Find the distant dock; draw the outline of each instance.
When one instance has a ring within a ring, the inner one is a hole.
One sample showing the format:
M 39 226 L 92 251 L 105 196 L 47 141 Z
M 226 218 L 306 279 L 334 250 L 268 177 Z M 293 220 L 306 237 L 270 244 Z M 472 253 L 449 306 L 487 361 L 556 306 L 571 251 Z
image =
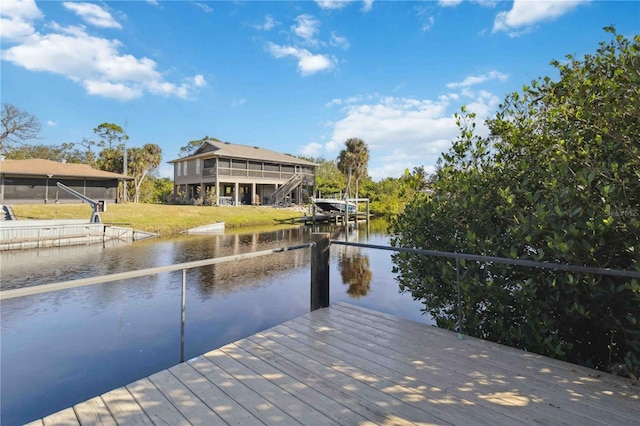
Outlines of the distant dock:
M 345 222 L 345 214 L 340 212 L 330 212 L 328 213 L 316 213 L 315 215 L 311 215 L 303 216 L 295 218 L 296 221 L 303 223 L 308 225 L 316 223 L 331 223 L 340 224 Z M 362 212 L 356 213 L 358 214 L 352 213 L 349 214 L 347 219 L 350 223 L 358 221 L 359 222 L 364 222 L 368 221 L 370 216 Z
M 225 229 L 225 223 L 220 221 L 210 224 L 189 229 L 181 232 L 187 234 L 219 234 L 224 233 Z
M 135 230 L 130 228 L 100 223 L 95 223 L 84 220 L 12 220 L 0 222 L 0 251 L 79 245 L 99 243 L 111 240 L 134 241 L 155 236 L 158 234 Z

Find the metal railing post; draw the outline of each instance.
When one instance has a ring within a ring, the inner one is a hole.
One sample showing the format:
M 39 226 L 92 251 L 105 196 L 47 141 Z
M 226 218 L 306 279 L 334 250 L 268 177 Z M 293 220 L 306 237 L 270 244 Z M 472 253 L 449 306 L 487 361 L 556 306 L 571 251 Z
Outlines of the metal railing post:
M 312 240 L 313 244 L 311 259 L 311 286 L 310 311 L 312 311 L 329 306 L 329 292 L 330 288 L 329 284 L 330 238 L 330 233 L 312 233 Z
M 182 292 L 181 303 L 181 334 L 180 355 L 180 363 L 184 362 L 184 346 L 185 324 L 185 316 L 186 294 L 186 269 L 182 269 L 182 289 L 181 294 Z
M 457 306 L 458 314 L 457 335 L 458 339 L 463 340 L 462 325 L 462 316 L 461 295 L 460 272 L 459 258 L 456 258 L 456 269 L 457 291 Z

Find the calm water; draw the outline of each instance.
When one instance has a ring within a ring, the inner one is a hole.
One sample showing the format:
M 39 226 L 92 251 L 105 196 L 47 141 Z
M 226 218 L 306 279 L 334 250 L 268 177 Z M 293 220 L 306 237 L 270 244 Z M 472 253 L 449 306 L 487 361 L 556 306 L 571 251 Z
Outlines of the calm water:
M 178 363 L 180 354 L 181 276 L 179 272 L 3 301 L 1 307 L 0 387 L 1 395 L 0 423 L 4 425 L 20 424 L 45 416 Z M 187 359 L 309 312 L 310 250 L 306 249 L 254 259 L 196 269 L 187 273 L 185 355 Z M 185 236 L 104 247 L 99 245 L 6 253 L 0 253 L 2 290 L 171 264 L 297 244 L 310 241 L 313 229 L 306 227 L 276 231 L 203 236 Z M 345 301 L 417 321 L 432 323 L 420 311 L 421 305 L 406 294 L 400 294 L 391 269 L 390 252 L 333 245 L 331 249 L 331 302 Z M 376 232 L 374 223 L 368 232 L 363 229 L 349 232 L 348 240 L 388 245 L 383 225 Z M 331 238 L 344 239 L 345 235 L 334 227 Z

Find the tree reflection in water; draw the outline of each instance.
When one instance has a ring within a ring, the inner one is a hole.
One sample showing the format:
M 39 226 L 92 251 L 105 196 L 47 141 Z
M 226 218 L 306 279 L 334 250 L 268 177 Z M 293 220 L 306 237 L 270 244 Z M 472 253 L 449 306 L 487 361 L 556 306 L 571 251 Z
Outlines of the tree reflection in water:
M 362 255 L 358 249 L 348 247 L 345 251 L 340 254 L 339 259 L 339 267 L 341 274 L 343 283 L 348 286 L 347 293 L 352 297 L 356 299 L 367 295 L 370 289 L 370 285 L 372 277 L 372 272 L 370 269 L 370 261 L 368 255 Z

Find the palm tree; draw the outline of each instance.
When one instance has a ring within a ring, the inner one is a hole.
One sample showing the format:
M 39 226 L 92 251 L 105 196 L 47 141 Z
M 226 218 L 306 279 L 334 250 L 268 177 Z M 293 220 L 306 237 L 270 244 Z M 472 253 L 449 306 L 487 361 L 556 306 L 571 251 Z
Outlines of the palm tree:
M 355 195 L 358 199 L 358 183 L 360 179 L 367 176 L 367 169 L 369 158 L 369 151 L 367 145 L 362 139 L 356 138 L 350 138 L 345 143 L 345 149 L 341 151 L 338 160 L 337 166 L 340 171 L 346 175 L 348 180 L 347 185 L 346 196 L 350 195 L 351 178 L 353 177 L 355 181 Z

